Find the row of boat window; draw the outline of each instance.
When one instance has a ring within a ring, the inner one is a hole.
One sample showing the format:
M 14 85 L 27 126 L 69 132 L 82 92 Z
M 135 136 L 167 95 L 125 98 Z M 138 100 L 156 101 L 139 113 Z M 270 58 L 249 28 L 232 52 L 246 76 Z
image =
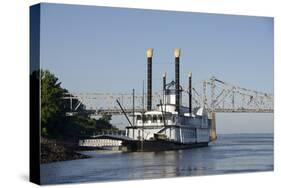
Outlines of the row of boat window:
M 191 131 L 193 132 L 189 131 L 183 131 L 184 138 L 185 137 L 194 137 L 195 136 L 195 132 Z
M 161 115 L 145 115 L 143 116 L 144 122 L 152 121 L 150 122 L 154 123 L 158 123 L 156 122 L 158 121 L 162 122 L 163 120 L 163 116 Z M 142 116 L 141 115 L 137 115 L 136 118 L 137 121 L 141 121 L 142 120 Z M 167 120 L 171 120 L 171 117 L 168 116 L 164 118 Z M 175 118 L 173 115 L 172 120 L 174 122 L 175 122 Z

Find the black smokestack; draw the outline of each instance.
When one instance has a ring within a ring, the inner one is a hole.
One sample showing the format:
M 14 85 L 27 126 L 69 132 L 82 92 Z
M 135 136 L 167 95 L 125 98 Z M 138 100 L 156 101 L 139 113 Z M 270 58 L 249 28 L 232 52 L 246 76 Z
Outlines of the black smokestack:
M 192 73 L 190 72 L 188 76 L 189 78 L 189 112 L 191 115 L 192 111 Z
M 152 62 L 153 50 L 152 48 L 148 48 L 146 52 L 147 60 L 147 110 L 150 111 L 152 106 Z
M 180 49 L 176 48 L 174 51 L 175 59 L 175 85 L 176 83 L 175 88 L 176 106 L 176 110 L 178 113 L 179 116 L 180 114 L 180 69 L 179 65 L 180 61 Z
M 166 74 L 167 73 L 163 74 L 163 103 L 165 103 L 165 95 L 166 81 Z

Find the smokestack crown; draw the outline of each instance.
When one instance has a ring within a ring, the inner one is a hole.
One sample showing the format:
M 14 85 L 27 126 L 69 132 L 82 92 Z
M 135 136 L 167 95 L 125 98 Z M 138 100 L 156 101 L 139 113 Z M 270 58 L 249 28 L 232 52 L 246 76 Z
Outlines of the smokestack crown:
M 177 59 L 178 58 L 180 57 L 181 49 L 179 48 L 175 48 L 174 51 L 174 55 Z
M 146 50 L 146 54 L 147 58 L 151 58 L 153 55 L 153 48 L 149 48 Z

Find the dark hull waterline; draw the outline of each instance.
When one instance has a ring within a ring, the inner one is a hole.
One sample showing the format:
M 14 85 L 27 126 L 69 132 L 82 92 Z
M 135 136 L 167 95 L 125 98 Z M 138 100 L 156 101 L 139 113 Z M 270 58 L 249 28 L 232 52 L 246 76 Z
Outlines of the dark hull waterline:
M 188 149 L 208 146 L 208 142 L 192 143 L 188 143 L 184 144 L 170 141 L 160 140 L 146 140 L 144 141 L 134 140 L 132 141 L 123 141 L 122 146 L 122 150 L 129 151 L 162 151 L 171 150 Z

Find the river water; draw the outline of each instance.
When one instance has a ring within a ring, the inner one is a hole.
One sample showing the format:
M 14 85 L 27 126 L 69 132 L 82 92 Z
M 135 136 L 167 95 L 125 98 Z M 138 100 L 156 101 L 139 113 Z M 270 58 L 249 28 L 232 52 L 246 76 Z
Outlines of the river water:
M 207 147 L 173 151 L 157 152 L 139 152 L 127 153 L 108 151 L 85 151 L 84 153 L 91 156 L 91 158 L 45 164 L 41 164 L 41 184 L 69 183 L 108 181 L 142 179 L 161 178 L 183 176 L 207 175 L 245 172 L 272 171 L 274 167 L 273 154 L 273 134 L 231 134 L 229 135 L 219 135 L 218 140 Z

